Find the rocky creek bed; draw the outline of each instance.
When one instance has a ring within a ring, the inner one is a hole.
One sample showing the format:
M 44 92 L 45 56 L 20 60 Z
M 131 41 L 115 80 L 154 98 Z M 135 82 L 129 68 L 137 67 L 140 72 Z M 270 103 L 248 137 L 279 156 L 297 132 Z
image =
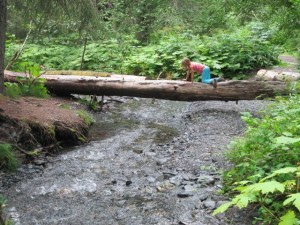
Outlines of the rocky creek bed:
M 85 145 L 69 149 L 60 155 L 46 158 L 46 163 L 42 165 L 25 164 L 20 167 L 16 174 L 1 174 L 1 181 L 0 186 L 1 192 L 7 199 L 7 205 L 4 213 L 6 218 L 12 219 L 16 225 L 27 225 L 31 224 L 48 225 L 52 224 L 75 225 L 79 224 L 90 225 L 96 224 L 103 225 L 146 225 L 150 224 L 167 225 L 177 224 L 202 225 L 251 224 L 248 214 L 244 212 L 232 210 L 226 214 L 222 214 L 215 217 L 211 215 L 212 210 L 227 200 L 218 194 L 222 187 L 221 176 L 221 171 L 229 166 L 223 156 L 224 151 L 232 139 L 243 134 L 245 125 L 240 117 L 242 112 L 249 112 L 255 114 L 267 105 L 268 101 L 220 102 L 216 101 L 202 102 L 185 102 L 132 98 L 117 98 L 124 103 L 115 103 L 101 112 L 94 114 L 96 122 L 90 129 L 91 142 Z

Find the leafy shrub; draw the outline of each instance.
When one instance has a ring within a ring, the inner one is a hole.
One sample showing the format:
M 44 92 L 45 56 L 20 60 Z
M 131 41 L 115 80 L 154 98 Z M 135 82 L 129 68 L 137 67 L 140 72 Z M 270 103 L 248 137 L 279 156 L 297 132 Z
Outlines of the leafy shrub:
M 230 34 L 220 34 L 213 37 L 205 37 L 203 46 L 199 46 L 199 54 L 203 60 L 207 60 L 207 64 L 212 68 L 212 72 L 217 75 L 223 74 L 225 78 L 233 79 L 237 75 L 243 73 L 247 73 L 257 69 L 269 67 L 277 63 L 279 53 L 276 48 L 271 45 L 264 37 L 255 36 L 247 29 L 243 30 L 238 30 L 237 32 Z
M 251 205 L 257 204 L 259 207 L 259 211 L 262 216 L 261 218 L 256 218 L 256 221 L 262 224 L 268 224 L 291 225 L 300 223 L 300 189 L 299 191 L 300 183 L 300 166 L 296 167 L 286 167 L 275 171 L 268 176 L 261 179 L 257 182 L 254 182 L 250 180 L 246 180 L 236 183 L 238 186 L 234 189 L 240 192 L 231 201 L 221 206 L 214 211 L 214 215 L 225 211 L 232 206 L 236 206 L 241 209 Z M 256 176 L 261 177 L 258 173 Z
M 158 75 L 162 72 L 166 74 L 172 74 L 173 78 L 184 77 L 184 73 L 180 67 L 180 62 L 182 58 L 187 57 L 191 58 L 191 60 L 201 62 L 209 66 L 213 75 L 217 76 L 222 75 L 226 78 L 230 79 L 239 78 L 246 78 L 240 74 L 245 74 L 258 69 L 271 66 L 277 62 L 279 51 L 266 40 L 266 37 L 260 34 L 257 37 L 250 31 L 246 29 L 244 30 L 239 30 L 234 33 L 228 34 L 220 34 L 213 37 L 205 37 L 201 38 L 197 36 L 185 33 L 185 34 L 166 37 L 157 44 L 149 45 L 146 47 L 137 48 L 134 54 L 127 59 L 124 64 L 127 73 L 139 74 L 148 76 L 152 74 Z
M 20 95 L 25 96 L 32 96 L 39 97 L 43 98 L 48 96 L 48 92 L 45 86 L 44 87 L 45 79 L 39 78 L 40 74 L 40 70 L 38 65 L 29 63 L 27 62 L 21 62 L 23 63 L 16 64 L 14 67 L 16 71 L 25 71 L 29 74 L 25 77 L 16 77 L 17 83 L 5 83 L 5 94 L 9 96 L 14 98 L 20 96 Z
M 3 169 L 14 170 L 16 169 L 18 164 L 15 154 L 12 149 L 11 145 L 3 143 L 1 144 L 0 145 L 0 168 Z
M 262 32 L 260 28 L 244 28 L 225 34 L 217 34 L 211 37 L 195 35 L 188 31 L 178 34 L 170 34 L 161 38 L 154 43 L 150 43 L 146 46 L 137 46 L 137 41 L 130 36 L 100 41 L 87 41 L 86 50 L 83 57 L 83 46 L 76 43 L 68 43 L 56 41 L 39 44 L 28 44 L 25 50 L 19 58 L 20 61 L 24 61 L 33 62 L 44 67 L 48 70 L 88 70 L 143 75 L 152 78 L 162 77 L 166 78 L 179 78 L 184 76 L 184 72 L 181 68 L 180 62 L 182 58 L 188 57 L 195 61 L 199 61 L 209 66 L 214 76 L 224 75 L 227 78 L 231 79 L 254 70 L 273 65 L 276 61 L 278 57 L 278 52 L 268 41 L 267 34 Z M 10 48 L 16 48 L 11 43 L 8 47 L 8 52 L 11 52 Z
M 97 111 L 99 108 L 99 104 L 97 100 L 96 96 L 90 96 L 86 97 L 83 97 L 79 99 L 79 102 L 84 105 L 88 107 L 88 109 L 92 110 L 93 111 Z
M 237 205 L 240 208 L 255 204 L 259 206 L 260 217 L 257 220 L 263 220 L 265 224 L 274 224 L 279 221 L 279 217 L 290 218 L 294 216 L 300 219 L 299 211 L 293 209 L 293 207 L 287 207 L 284 203 L 288 195 L 298 193 L 299 191 L 299 167 L 294 167 L 300 163 L 300 156 L 299 152 L 300 146 L 300 95 L 295 94 L 288 97 L 281 97 L 265 111 L 262 114 L 263 118 L 254 118 L 248 113 L 244 113 L 242 117 L 247 125 L 247 129 L 243 137 L 232 142 L 226 155 L 229 160 L 232 164 L 232 168 L 224 173 L 224 192 L 233 195 L 237 190 L 241 193 L 236 195 L 231 202 L 226 205 L 219 208 L 216 212 L 222 211 L 233 205 Z M 298 83 L 295 88 L 299 90 L 300 85 Z M 296 168 L 291 170 L 287 168 Z M 299 200 L 295 199 L 296 203 Z
M 5 89 L 4 91 L 5 95 L 6 95 L 12 98 L 16 98 L 20 96 L 21 96 L 22 92 L 20 87 L 18 83 L 13 83 L 5 82 L 4 85 L 5 85 Z

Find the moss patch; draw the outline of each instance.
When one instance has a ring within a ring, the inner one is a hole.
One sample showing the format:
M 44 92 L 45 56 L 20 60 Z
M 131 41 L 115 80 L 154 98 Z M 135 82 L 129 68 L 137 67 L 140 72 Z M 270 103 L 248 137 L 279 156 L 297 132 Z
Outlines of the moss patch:
M 112 74 L 106 72 L 102 72 L 88 71 L 84 71 L 68 70 L 55 70 L 53 71 L 46 71 L 45 74 L 50 75 L 69 75 L 86 76 L 91 76 L 104 77 L 108 77 Z

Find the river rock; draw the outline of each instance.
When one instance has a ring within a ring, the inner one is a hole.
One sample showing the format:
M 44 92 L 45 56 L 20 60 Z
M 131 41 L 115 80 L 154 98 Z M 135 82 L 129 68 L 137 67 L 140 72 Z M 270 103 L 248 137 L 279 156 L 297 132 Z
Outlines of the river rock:
M 216 208 L 216 202 L 212 200 L 207 200 L 203 202 L 204 206 L 209 209 L 212 210 Z
M 215 178 L 213 176 L 207 175 L 201 175 L 197 178 L 197 182 L 201 184 L 203 186 L 209 186 L 214 184 L 215 182 Z

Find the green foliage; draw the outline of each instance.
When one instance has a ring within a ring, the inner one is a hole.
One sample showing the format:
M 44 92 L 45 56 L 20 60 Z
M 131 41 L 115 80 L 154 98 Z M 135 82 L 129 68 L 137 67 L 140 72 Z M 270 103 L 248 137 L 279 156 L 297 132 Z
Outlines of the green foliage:
M 17 97 L 21 96 L 22 92 L 20 87 L 19 84 L 15 83 L 4 82 L 6 83 L 4 83 L 5 88 L 4 92 L 5 94 L 6 95 L 12 98 L 17 98 Z
M 300 167 L 295 167 L 295 165 L 299 165 L 300 159 L 299 151 L 300 147 L 300 96 L 296 94 L 291 96 L 277 98 L 275 103 L 270 105 L 262 114 L 262 118 L 254 118 L 248 113 L 244 113 L 242 118 L 248 126 L 243 137 L 232 142 L 226 155 L 233 165 L 231 169 L 225 172 L 223 177 L 224 183 L 224 191 L 230 195 L 235 195 L 231 202 L 217 209 L 215 213 L 223 212 L 232 206 L 236 206 L 240 208 L 247 207 L 251 205 L 258 205 L 260 216 L 257 220 L 259 220 L 264 224 L 293 224 L 286 221 L 295 221 L 300 222 L 300 189 Z M 235 194 L 238 190 L 239 194 Z M 299 82 L 296 87 L 299 86 Z
M 231 143 L 230 150 L 227 154 L 228 159 L 237 165 L 228 174 L 228 179 L 233 176 L 234 176 L 233 180 L 239 180 L 238 177 L 244 178 L 257 173 L 258 171 L 262 176 L 273 169 L 277 169 L 278 166 L 286 166 L 295 165 L 299 160 L 299 155 L 297 150 L 300 146 L 299 137 L 300 112 L 299 107 L 299 96 L 295 95 L 288 98 L 279 98 L 264 115 L 262 119 L 251 117 L 250 113 L 246 113 L 241 117 L 247 123 L 247 130 L 244 137 Z
M 258 21 L 262 22 L 267 27 L 276 27 L 277 31 L 272 38 L 273 43 L 284 44 L 288 41 L 293 40 L 295 36 L 299 36 L 299 28 L 300 8 L 300 4 L 299 0 L 290 0 L 286 1 L 280 0 L 267 0 L 262 3 L 261 1 L 257 0 L 250 1 L 236 0 L 230 0 L 226 1 L 227 8 L 228 13 L 232 15 L 239 21 L 238 26 L 243 25 L 249 22 Z M 289 46 L 293 51 L 297 50 L 297 45 L 299 46 L 299 42 L 298 44 L 293 46 Z
M 224 77 L 232 79 L 244 73 L 247 73 L 257 69 L 269 67 L 277 63 L 277 59 L 280 52 L 275 48 L 258 32 L 251 31 L 251 29 L 246 27 L 245 29 L 240 29 L 231 34 L 226 34 L 222 33 L 213 37 L 205 37 L 203 45 L 199 46 L 200 56 L 207 61 L 207 64 L 213 69 L 212 72 L 217 75 L 224 75 Z
M 299 190 L 300 180 L 300 167 L 286 167 L 275 171 L 268 176 L 256 182 L 248 180 L 236 183 L 239 185 L 234 189 L 240 192 L 229 202 L 217 208 L 213 214 L 215 215 L 226 211 L 229 207 L 236 206 L 241 209 L 253 204 L 259 204 L 259 210 L 264 217 L 261 224 L 271 224 L 278 223 L 279 225 L 290 224 L 300 224 L 300 194 Z
M 1 169 L 14 170 L 17 168 L 18 164 L 15 154 L 11 146 L 11 145 L 3 143 L 1 144 L 0 142 L 0 167 Z
M 87 106 L 88 108 L 89 109 L 95 111 L 97 111 L 99 108 L 99 104 L 97 100 L 96 96 L 92 96 L 88 97 L 84 97 L 79 99 L 79 102 L 82 104 Z
M 8 32 L 14 34 L 19 38 L 24 38 L 28 32 L 29 28 L 28 24 L 33 23 L 32 28 L 33 40 L 43 41 L 47 38 L 66 36 L 75 36 L 77 40 L 87 37 L 116 38 L 120 36 L 128 35 L 133 36 L 143 44 L 147 44 L 152 41 L 153 37 L 158 37 L 166 35 L 183 33 L 188 30 L 192 30 L 193 35 L 199 35 L 203 36 L 215 34 L 217 30 L 229 30 L 233 28 L 240 28 L 250 23 L 261 24 L 265 34 L 272 33 L 272 37 L 268 37 L 276 44 L 284 44 L 299 34 L 300 4 L 298 0 L 269 0 L 263 1 L 255 0 L 251 1 L 237 0 L 228 0 L 224 1 L 214 0 L 205 0 L 199 1 L 195 0 L 185 1 L 137 0 L 133 5 L 131 0 L 102 0 L 94 1 L 72 0 L 61 1 L 55 0 L 51 1 L 33 0 L 12 0 L 8 2 Z M 289 45 L 295 51 L 297 47 Z
M 33 23 L 32 32 L 37 39 L 40 35 L 44 35 L 48 37 L 57 36 L 58 34 L 72 32 L 76 31 L 81 34 L 87 31 L 91 34 L 94 27 L 98 28 L 102 25 L 98 22 L 101 16 L 98 12 L 96 3 L 94 1 L 76 0 L 67 0 L 63 1 L 57 0 L 48 1 L 38 0 L 10 0 L 8 3 L 8 31 L 24 36 L 27 32 L 22 30 L 28 30 L 28 24 Z
M 247 74 L 254 70 L 273 65 L 278 57 L 278 51 L 266 40 L 266 36 L 257 31 L 251 31 L 252 28 L 247 27 L 242 30 L 238 29 L 234 32 L 226 34 L 218 34 L 212 37 L 194 35 L 190 32 L 184 32 L 181 34 L 174 34 L 162 37 L 158 40 L 145 46 L 139 46 L 137 40 L 130 36 L 125 36 L 99 42 L 93 41 L 88 41 L 83 61 L 83 66 L 82 70 L 103 71 L 108 72 L 141 75 L 156 79 L 157 77 L 164 78 L 175 79 L 184 77 L 185 72 L 181 68 L 181 60 L 185 57 L 189 57 L 193 60 L 206 64 L 210 67 L 214 76 L 224 75 L 225 78 L 234 79 L 247 78 Z M 51 42 L 46 42 L 42 45 L 38 44 L 28 44 L 19 60 L 24 61 L 33 62 L 46 68 L 46 70 L 78 70 L 81 66 L 83 46 L 70 42 L 66 43 L 64 39 L 56 39 Z M 8 45 L 8 52 L 11 52 L 10 48 L 14 45 Z
M 45 79 L 39 78 L 40 74 L 40 70 L 38 65 L 29 63 L 27 62 L 24 62 L 14 65 L 14 69 L 17 71 L 26 71 L 27 75 L 26 77 L 16 77 L 17 83 L 5 83 L 5 94 L 13 98 L 15 98 L 21 95 L 24 96 L 32 96 L 39 97 L 43 98 L 48 96 L 48 92 L 45 86 L 44 87 Z
M 83 110 L 78 110 L 77 113 L 78 116 L 84 120 L 85 124 L 87 124 L 89 126 L 93 124 L 94 122 L 93 118 L 85 111 Z
M 0 224 L 3 225 L 11 225 L 15 224 L 13 222 L 9 220 L 5 220 L 2 216 L 5 205 L 7 201 L 4 196 L 0 194 Z

